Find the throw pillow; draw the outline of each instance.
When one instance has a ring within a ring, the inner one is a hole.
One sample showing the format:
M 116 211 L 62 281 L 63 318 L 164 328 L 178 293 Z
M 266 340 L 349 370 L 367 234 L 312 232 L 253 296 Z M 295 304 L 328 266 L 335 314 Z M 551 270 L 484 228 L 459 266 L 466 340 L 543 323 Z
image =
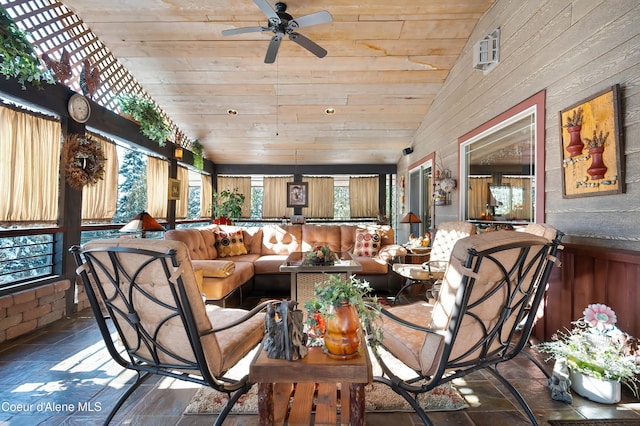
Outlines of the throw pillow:
M 380 249 L 381 241 L 380 233 L 376 230 L 361 229 L 356 229 L 356 234 L 354 252 L 354 256 L 360 256 L 375 257 L 378 253 Z
M 228 232 L 220 231 L 215 231 L 215 246 L 218 253 L 218 257 L 222 258 L 227 257 L 247 254 L 247 250 L 244 244 L 242 229 L 235 231 Z

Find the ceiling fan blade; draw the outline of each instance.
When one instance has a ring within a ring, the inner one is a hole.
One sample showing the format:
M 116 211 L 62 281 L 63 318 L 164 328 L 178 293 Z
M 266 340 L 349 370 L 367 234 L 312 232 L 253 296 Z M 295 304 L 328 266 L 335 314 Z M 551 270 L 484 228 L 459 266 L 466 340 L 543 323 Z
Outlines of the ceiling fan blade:
M 230 29 L 223 30 L 222 33 L 223 36 L 227 36 L 247 33 L 260 32 L 270 31 L 269 27 L 264 27 L 257 26 L 253 27 L 246 27 Z
M 271 63 L 275 62 L 278 50 L 284 34 L 278 33 L 273 36 L 267 50 L 264 61 L 266 63 Z
M 254 2 L 262 11 L 267 17 L 270 22 L 277 24 L 281 23 L 280 18 L 274 8 L 265 0 L 254 0 Z
M 296 32 L 292 32 L 289 36 L 290 39 L 320 58 L 326 57 L 327 52 L 326 50 L 308 38 Z
M 288 23 L 288 28 L 293 30 L 319 24 L 328 23 L 332 21 L 332 16 L 329 12 L 325 11 L 318 12 L 302 16 L 294 19 Z

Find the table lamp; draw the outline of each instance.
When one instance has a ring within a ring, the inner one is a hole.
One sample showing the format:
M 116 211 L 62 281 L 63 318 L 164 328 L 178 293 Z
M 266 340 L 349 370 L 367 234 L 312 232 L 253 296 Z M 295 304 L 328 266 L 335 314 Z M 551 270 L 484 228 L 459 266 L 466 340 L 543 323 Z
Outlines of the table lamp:
M 145 211 L 143 211 L 138 214 L 128 223 L 119 230 L 121 232 L 141 232 L 141 238 L 146 238 L 146 231 L 165 231 L 166 229 L 161 225 L 149 214 Z
M 400 223 L 409 223 L 410 229 L 410 235 L 412 232 L 412 227 L 414 223 L 421 223 L 421 220 L 412 212 L 408 212 L 400 221 Z

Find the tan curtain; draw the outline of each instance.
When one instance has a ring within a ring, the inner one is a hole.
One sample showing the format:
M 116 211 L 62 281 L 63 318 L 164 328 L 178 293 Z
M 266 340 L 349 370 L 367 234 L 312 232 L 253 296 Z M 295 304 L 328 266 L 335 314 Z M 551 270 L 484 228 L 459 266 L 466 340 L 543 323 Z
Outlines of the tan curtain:
M 379 214 L 379 179 L 376 175 L 369 177 L 351 177 L 349 181 L 350 218 L 377 218 Z
M 93 185 L 88 185 L 82 188 L 82 221 L 91 221 L 110 222 L 117 209 L 118 187 L 119 165 L 117 154 L 116 145 L 112 142 L 96 134 L 90 134 L 91 139 L 100 144 L 106 159 L 105 164 L 105 172 L 103 178 Z
M 515 220 L 520 220 L 533 221 L 533 205 L 532 182 L 531 178 L 527 177 L 522 178 L 518 177 L 507 177 L 503 176 L 502 183 L 511 186 L 512 192 L 511 215 L 510 219 Z M 520 193 L 522 196 L 521 203 L 517 202 L 520 200 Z
M 251 195 L 251 177 L 235 176 L 217 176 L 217 191 L 220 192 L 226 190 L 233 192 L 237 187 L 238 192 L 245 195 L 245 200 L 242 209 L 241 217 L 246 218 L 250 217 Z
M 201 217 L 206 218 L 211 218 L 212 214 L 211 207 L 212 201 L 212 177 L 209 175 L 201 174 Z
M 469 219 L 481 219 L 486 210 L 489 195 L 488 186 L 493 180 L 491 177 L 469 177 L 468 205 Z
M 0 222 L 21 222 L 56 223 L 58 216 L 58 203 L 60 167 L 61 127 L 59 122 L 6 108 L 0 106 L 0 201 Z
M 305 218 L 320 218 L 325 219 L 334 217 L 334 177 L 303 177 L 302 182 L 308 182 L 308 207 L 302 208 L 302 213 Z
M 288 196 L 287 191 L 287 182 L 293 182 L 293 176 L 288 176 L 286 177 L 264 177 L 263 182 L 263 194 L 262 217 L 265 218 L 280 218 L 285 217 L 290 218 L 293 214 L 293 208 L 287 208 L 287 200 Z
M 179 200 L 176 200 L 176 219 L 185 219 L 188 214 L 189 198 L 188 200 L 189 190 L 189 173 L 187 168 L 182 166 L 178 166 L 177 171 L 177 178 L 180 182 L 180 193 L 181 195 Z
M 156 219 L 167 219 L 168 190 L 169 169 L 167 161 L 159 158 L 148 156 L 147 161 L 147 212 Z

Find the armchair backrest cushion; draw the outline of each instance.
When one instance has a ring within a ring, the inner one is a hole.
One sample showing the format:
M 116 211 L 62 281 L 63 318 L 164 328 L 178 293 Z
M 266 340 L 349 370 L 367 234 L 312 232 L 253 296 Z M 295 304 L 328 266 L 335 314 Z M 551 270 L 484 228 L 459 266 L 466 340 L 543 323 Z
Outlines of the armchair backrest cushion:
M 476 226 L 472 223 L 461 221 L 450 221 L 448 222 L 443 222 L 438 225 L 430 253 L 429 260 L 431 262 L 448 262 L 455 244 L 460 239 L 476 234 Z
M 500 347 L 500 342 L 511 339 L 516 323 L 523 320 L 532 299 L 520 292 L 512 293 L 515 286 L 519 285 L 522 292 L 529 292 L 533 284 L 538 285 L 541 272 L 547 261 L 549 239 L 527 232 L 501 231 L 474 235 L 460 240 L 455 244 L 439 295 L 434 305 L 430 327 L 441 334 L 428 334 L 421 351 L 421 363 L 425 374 L 434 374 L 445 343 L 444 335 L 455 335 L 448 359 L 439 362 L 458 363 L 474 360 Z M 496 335 L 486 340 L 486 333 L 501 322 L 501 315 L 512 312 L 519 312 L 508 317 L 507 321 L 495 331 Z M 471 257 L 469 251 L 482 252 L 500 247 L 499 251 L 483 257 L 473 256 L 471 266 L 464 266 Z M 462 319 L 458 324 L 457 335 L 451 328 L 453 318 L 461 315 Z M 530 247 L 523 252 L 522 247 Z M 504 280 L 506 272 L 509 278 Z M 510 309 L 504 310 L 506 304 Z
M 179 370 L 181 363 L 198 365 L 193 348 L 193 339 L 197 339 L 198 335 L 212 329 L 212 325 L 207 314 L 185 244 L 179 241 L 163 240 L 121 239 L 91 241 L 83 247 L 86 256 L 88 252 L 98 260 L 102 266 L 95 268 L 96 277 L 92 281 L 94 290 L 98 287 L 97 280 L 104 291 L 103 302 L 108 301 L 112 308 L 109 313 L 122 331 L 120 337 L 134 358 L 154 364 L 157 356 L 159 362 L 175 366 Z M 197 330 L 195 335 L 188 332 L 181 316 L 173 315 L 171 308 L 177 305 L 169 280 L 176 281 L 180 276 L 188 300 L 179 299 L 181 304 L 188 303 Z M 163 253 L 174 250 L 178 266 L 167 268 L 165 263 L 156 259 L 149 262 L 150 257 L 143 253 L 138 254 L 127 252 L 117 256 L 117 263 L 108 258 L 108 251 L 101 251 L 112 247 L 146 250 Z M 203 336 L 200 340 L 211 373 L 215 375 L 223 366 L 222 354 L 214 332 Z M 145 344 L 139 333 L 140 329 L 154 336 L 162 350 L 158 350 Z

